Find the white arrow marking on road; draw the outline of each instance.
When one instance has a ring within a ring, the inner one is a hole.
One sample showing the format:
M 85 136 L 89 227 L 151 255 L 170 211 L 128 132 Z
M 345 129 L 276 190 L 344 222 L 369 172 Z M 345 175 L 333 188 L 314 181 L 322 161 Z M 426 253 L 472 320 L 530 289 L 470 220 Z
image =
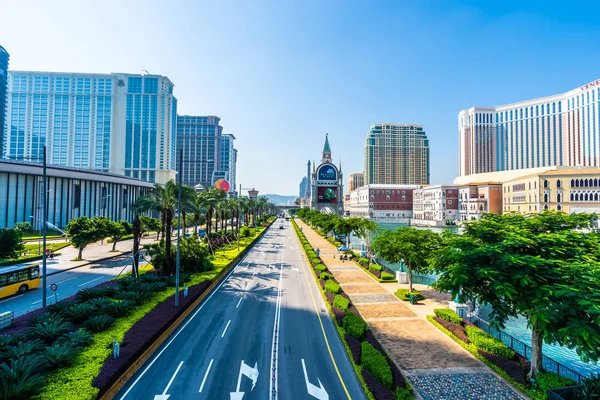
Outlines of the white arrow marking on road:
M 297 272 L 299 272 L 299 269 L 295 267 L 292 267 L 292 271 L 293 270 Z
M 171 396 L 167 394 L 166 393 L 170 387 L 181 367 L 183 363 L 183 361 L 181 361 L 177 368 L 175 372 L 169 381 L 162 394 L 154 396 L 154 400 L 166 400 Z
M 322 384 L 318 378 L 319 387 L 310 383 L 308 379 L 307 372 L 305 364 L 304 359 L 301 359 L 306 384 L 308 393 L 313 397 L 322 400 L 328 400 L 329 398 L 328 394 Z
M 239 373 L 237 385 L 236 392 L 230 392 L 230 400 L 241 400 L 243 397 L 245 392 L 240 392 L 240 390 L 242 375 L 244 375 L 252 380 L 252 385 L 251 392 L 256 384 L 259 374 L 256 361 L 254 368 L 249 367 L 242 359 Z
M 214 359 L 211 359 L 211 360 L 208 366 L 207 370 L 203 379 L 201 385 L 199 389 L 199 392 L 202 392 L 204 385 L 210 370 L 213 363 Z

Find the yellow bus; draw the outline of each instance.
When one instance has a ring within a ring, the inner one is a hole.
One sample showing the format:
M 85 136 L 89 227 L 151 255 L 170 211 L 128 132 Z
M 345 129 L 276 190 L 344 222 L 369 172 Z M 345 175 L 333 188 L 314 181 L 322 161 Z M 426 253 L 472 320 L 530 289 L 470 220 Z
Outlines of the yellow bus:
M 0 298 L 4 298 L 18 293 L 21 294 L 26 292 L 29 290 L 40 286 L 40 268 L 38 264 L 31 264 L 23 266 L 18 266 L 0 267 Z

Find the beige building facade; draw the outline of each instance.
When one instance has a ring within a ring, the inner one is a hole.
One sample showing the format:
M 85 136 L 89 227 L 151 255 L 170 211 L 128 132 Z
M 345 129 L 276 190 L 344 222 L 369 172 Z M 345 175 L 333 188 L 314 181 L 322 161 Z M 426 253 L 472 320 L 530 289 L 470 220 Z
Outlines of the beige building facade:
M 558 169 L 524 176 L 507 181 L 503 183 L 503 212 L 516 212 L 521 213 L 540 212 L 544 210 L 555 210 L 570 213 L 600 213 L 600 168 L 582 168 L 578 169 L 559 167 Z
M 354 174 L 350 174 L 349 181 L 349 192 L 351 192 L 365 185 L 364 180 L 364 174 L 362 173 L 352 173 Z
M 482 214 L 487 213 L 502 213 L 502 191 L 503 185 L 499 182 L 480 182 L 476 183 L 463 184 L 458 186 L 459 198 L 459 217 L 460 221 L 466 221 L 477 220 L 481 218 Z

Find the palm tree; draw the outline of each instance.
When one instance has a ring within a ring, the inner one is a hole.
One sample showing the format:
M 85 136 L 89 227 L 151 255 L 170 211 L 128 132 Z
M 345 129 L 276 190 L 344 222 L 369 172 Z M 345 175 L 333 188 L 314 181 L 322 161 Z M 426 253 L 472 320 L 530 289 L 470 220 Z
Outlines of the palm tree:
M 182 185 L 181 202 L 182 214 L 182 218 L 184 233 L 185 235 L 185 230 L 187 227 L 186 218 L 188 213 L 193 213 L 193 206 L 196 196 L 195 190 L 191 187 L 186 185 Z
M 164 272 L 170 275 L 173 271 L 173 265 L 171 257 L 172 224 L 177 204 L 178 187 L 174 180 L 170 180 L 163 186 L 159 184 L 155 184 L 153 191 L 139 198 L 134 206 L 137 211 L 158 211 L 161 217 L 163 238 L 165 239 L 165 259 Z
M 206 220 L 207 228 L 206 233 L 208 238 L 210 238 L 212 218 L 213 218 L 215 208 L 223 198 L 225 198 L 226 193 L 223 191 L 215 188 L 211 188 L 201 193 L 202 198 L 202 202 L 204 206 L 207 210 L 206 216 L 207 222 Z
M 201 223 L 203 215 L 207 212 L 205 208 L 204 199 L 201 193 L 194 193 L 194 196 L 187 205 L 188 211 L 193 216 L 194 228 L 194 232 L 196 236 L 198 233 L 198 224 Z

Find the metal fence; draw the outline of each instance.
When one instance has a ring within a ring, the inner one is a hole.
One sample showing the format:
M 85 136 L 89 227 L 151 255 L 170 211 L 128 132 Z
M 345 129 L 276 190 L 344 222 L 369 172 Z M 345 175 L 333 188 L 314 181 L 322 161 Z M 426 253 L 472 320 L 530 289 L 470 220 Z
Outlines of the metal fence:
M 485 332 L 500 340 L 513 350 L 527 359 L 531 361 L 531 356 L 532 350 L 531 346 L 509 334 L 501 330 L 491 326 L 488 322 L 476 316 L 469 317 L 464 310 L 459 309 L 458 314 L 463 318 L 469 321 Z M 545 355 L 542 355 L 542 368 L 548 372 L 552 372 L 564 377 L 569 378 L 580 384 L 585 377 L 572 369 L 552 359 Z
M 413 284 L 420 284 L 429 286 L 436 282 L 437 281 L 437 277 L 427 276 L 415 275 L 413 274 L 412 280 Z

